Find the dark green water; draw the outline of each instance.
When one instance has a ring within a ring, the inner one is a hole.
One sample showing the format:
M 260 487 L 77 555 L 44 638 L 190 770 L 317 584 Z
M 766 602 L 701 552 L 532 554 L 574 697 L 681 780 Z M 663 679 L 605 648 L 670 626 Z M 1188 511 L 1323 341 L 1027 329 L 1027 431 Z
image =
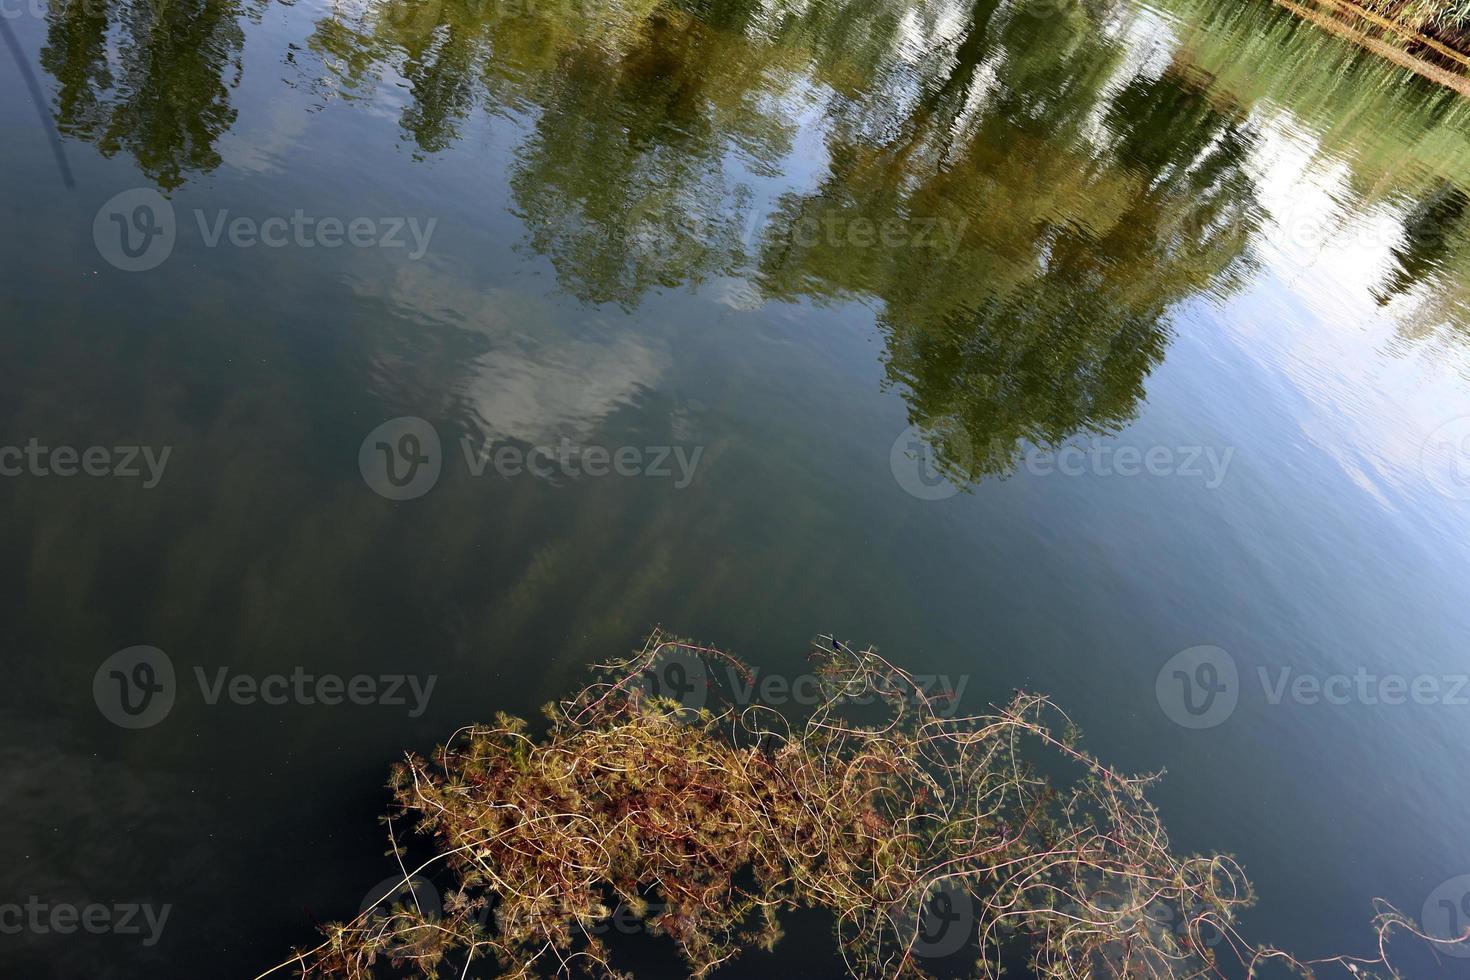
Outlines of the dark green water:
M 1169 769 L 1156 794 L 1179 849 L 1233 852 L 1259 887 L 1246 934 L 1309 955 L 1369 951 L 1375 895 L 1442 931 L 1470 920 L 1470 687 L 1470 315 L 1470 107 L 1261 6 L 1032 3 L 455 0 L 385 3 L 11 0 L 3 14 L 23 61 L 0 57 L 0 260 L 0 647 L 10 671 L 0 699 L 4 842 L 0 857 L 0 972 L 23 977 L 251 977 L 357 906 L 393 868 L 378 823 L 387 764 L 497 710 L 525 713 L 581 682 L 585 665 L 627 651 L 653 623 L 732 649 L 772 675 L 800 674 L 807 637 L 831 629 L 920 671 L 962 678 L 969 708 L 1036 688 L 1066 706 L 1103 759 L 1129 770 Z M 728 975 L 830 976 L 825 935 L 800 935 Z M 67 931 L 4 913 L 29 903 L 106 907 L 110 927 Z M 301 695 L 291 676 L 373 677 L 360 705 Z M 1470 959 L 1428 960 L 1406 943 L 1410 975 L 1470 975 Z M 160 930 L 116 928 L 127 904 L 169 910 Z M 175 675 L 140 673 L 118 650 L 161 649 Z

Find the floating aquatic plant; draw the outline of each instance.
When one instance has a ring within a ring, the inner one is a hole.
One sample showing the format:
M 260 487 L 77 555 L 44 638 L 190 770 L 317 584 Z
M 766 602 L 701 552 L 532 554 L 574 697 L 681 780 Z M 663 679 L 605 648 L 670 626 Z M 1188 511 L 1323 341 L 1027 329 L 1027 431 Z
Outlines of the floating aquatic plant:
M 618 905 L 677 948 L 692 977 L 704 977 L 745 950 L 778 945 L 781 913 L 805 907 L 826 910 L 834 920 L 836 945 L 852 977 L 928 977 L 933 967 L 922 923 L 926 903 L 939 892 L 964 903 L 974 976 L 999 976 L 1002 949 L 1022 950 L 1037 977 L 1219 977 L 1227 961 L 1248 975 L 1269 961 L 1306 976 L 1329 964 L 1359 977 L 1397 977 L 1383 949 L 1390 931 L 1417 928 L 1387 905 L 1378 910 L 1379 956 L 1301 963 L 1279 950 L 1249 946 L 1235 930 L 1236 916 L 1254 897 L 1242 869 L 1228 855 L 1176 856 L 1145 790 L 1158 776 L 1123 776 L 1085 751 L 1067 717 L 1044 697 L 1018 691 L 1005 706 L 968 716 L 875 652 L 819 637 L 812 654 L 823 698 L 800 719 L 759 704 L 692 709 L 647 683 L 668 657 L 747 670 L 735 657 L 654 633 L 634 657 L 600 667 L 596 681 L 547 710 L 544 734 L 509 716 L 462 729 L 427 759 L 410 753 L 392 772 L 393 811 L 384 820 L 406 882 L 431 869 L 454 880 L 441 910 L 426 910 L 413 892 L 324 929 L 325 940 L 276 967 L 309 978 L 505 976 L 623 978 L 600 926 Z M 436 856 L 410 873 L 402 838 L 405 823 L 432 839 Z

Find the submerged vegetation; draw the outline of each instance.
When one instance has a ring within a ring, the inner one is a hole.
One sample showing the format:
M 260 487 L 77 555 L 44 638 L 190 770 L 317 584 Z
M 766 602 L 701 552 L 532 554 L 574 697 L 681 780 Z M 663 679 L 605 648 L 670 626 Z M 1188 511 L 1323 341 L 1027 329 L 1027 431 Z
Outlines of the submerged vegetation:
M 1399 977 L 1385 951 L 1392 932 L 1422 933 L 1386 904 L 1377 915 L 1378 955 L 1303 963 L 1278 950 L 1251 946 L 1235 931 L 1236 916 L 1254 897 L 1242 870 L 1228 855 L 1176 856 L 1145 790 L 1158 776 L 1124 776 L 1081 749 L 1075 727 L 1045 697 L 1021 692 L 985 715 L 957 716 L 953 702 L 880 656 L 822 636 L 811 653 L 823 695 L 808 716 L 791 719 L 761 704 L 699 710 L 657 693 L 660 667 L 676 657 L 694 674 L 711 661 L 745 672 L 735 657 L 654 634 L 635 657 L 603 667 L 595 682 L 547 711 L 544 733 L 511 716 L 461 730 L 429 759 L 411 754 L 393 770 L 389 839 L 407 884 L 426 871 L 453 879 L 440 915 L 423 910 L 416 898 L 369 908 L 351 922 L 324 926 L 325 941 L 274 968 L 310 978 L 541 976 L 627 977 L 597 927 L 619 908 L 630 909 L 649 933 L 673 941 L 692 976 L 703 977 L 749 948 L 773 948 L 781 938 L 780 914 L 803 907 L 828 911 L 847 971 L 857 977 L 928 977 L 934 968 L 923 921 L 927 904 L 937 893 L 974 911 L 964 920 L 974 976 L 994 977 L 1011 955 L 1025 955 L 1035 976 L 1052 977 L 1218 977 L 1230 965 L 1252 975 L 1267 963 L 1306 977 L 1329 967 L 1357 977 Z M 404 837 L 409 825 L 433 841 L 436 855 L 410 873 Z

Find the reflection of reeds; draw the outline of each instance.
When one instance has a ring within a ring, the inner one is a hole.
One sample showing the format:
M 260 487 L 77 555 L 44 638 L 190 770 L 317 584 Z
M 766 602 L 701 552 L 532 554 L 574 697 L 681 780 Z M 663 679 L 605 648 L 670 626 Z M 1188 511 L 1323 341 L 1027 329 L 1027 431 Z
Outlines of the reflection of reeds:
M 1386 17 L 1349 0 L 1308 0 L 1316 6 L 1309 7 L 1291 0 L 1275 0 L 1279 5 L 1391 62 L 1466 96 L 1470 96 L 1470 78 L 1464 71 L 1470 67 L 1470 57 L 1444 43 L 1441 38 L 1451 39 L 1463 50 L 1470 51 L 1470 33 L 1457 27 L 1452 29 L 1448 22 Z
M 1470 59 L 1464 52 L 1470 51 L 1470 2 L 1447 3 L 1441 0 L 1365 0 L 1361 4 L 1352 0 L 1317 0 L 1321 4 L 1336 9 L 1398 36 L 1413 45 L 1418 46 L 1455 64 L 1470 66 Z
M 1470 32 L 1470 3 L 1465 0 L 1363 0 L 1362 6 L 1380 14 L 1411 30 L 1422 31 L 1441 31 L 1457 33 L 1464 39 L 1466 32 Z
M 1312 0 L 1319 12 L 1311 13 L 1289 0 L 1282 0 L 1282 5 L 1321 25 L 1331 28 L 1403 66 L 1445 85 L 1435 73 L 1420 71 L 1421 66 L 1449 69 L 1449 73 L 1464 82 L 1464 70 L 1470 66 L 1470 0 L 1360 0 Z M 1378 47 L 1387 45 L 1403 55 L 1395 58 Z
M 744 669 L 733 657 L 655 633 L 637 656 L 606 667 L 602 678 L 547 712 L 550 731 L 536 739 L 525 722 L 502 715 L 493 725 L 463 728 L 429 760 L 412 754 L 393 774 L 397 811 L 387 820 L 394 855 L 403 857 L 393 820 L 406 817 L 434 839 L 439 854 L 404 879 L 440 863 L 455 885 L 431 915 L 413 897 L 325 928 L 326 942 L 278 966 L 309 978 L 359 980 L 386 975 L 468 976 L 472 965 L 516 978 L 589 976 L 623 980 L 599 929 L 615 906 L 631 911 L 643 930 L 673 941 L 694 977 L 703 977 L 748 947 L 770 948 L 780 939 L 779 913 L 803 906 L 831 911 L 847 972 L 856 977 L 926 978 L 927 959 L 970 949 L 978 977 L 999 976 L 998 948 L 1008 942 L 1029 952 L 1034 975 L 1052 978 L 1217 977 L 1229 958 L 1253 976 L 1269 961 L 1297 975 L 1319 975 L 1281 951 L 1247 945 L 1233 929 L 1235 913 L 1253 898 L 1243 874 L 1229 856 L 1177 857 L 1144 790 L 1155 778 L 1120 775 L 1080 749 L 1068 718 L 1041 696 L 1022 693 L 986 714 L 954 718 L 952 701 L 881 657 L 822 636 L 812 650 L 818 703 L 802 718 L 789 718 L 760 703 L 699 711 L 649 691 L 674 667 L 683 692 L 715 662 Z M 1346 975 L 1398 977 L 1381 950 L 1390 931 L 1417 928 L 1386 906 L 1379 906 L 1380 956 L 1317 961 Z M 718 695 L 694 682 L 699 703 Z
M 1217 0 L 1157 0 L 1175 15 L 1180 44 L 1174 57 L 1211 77 L 1215 86 L 1231 93 L 1247 111 L 1271 114 L 1288 109 L 1296 127 L 1311 134 L 1316 164 L 1345 167 L 1360 209 L 1375 203 L 1420 199 L 1444 179 L 1470 189 L 1470 103 L 1452 90 L 1438 89 L 1405 77 L 1402 70 L 1385 59 L 1364 56 L 1361 50 L 1325 30 L 1302 29 L 1299 15 L 1263 4 L 1223 5 Z

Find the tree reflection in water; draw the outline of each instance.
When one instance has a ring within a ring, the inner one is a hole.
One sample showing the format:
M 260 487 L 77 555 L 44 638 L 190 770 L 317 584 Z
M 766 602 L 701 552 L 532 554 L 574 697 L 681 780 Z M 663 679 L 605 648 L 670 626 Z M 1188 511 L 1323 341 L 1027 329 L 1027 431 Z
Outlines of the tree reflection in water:
M 1242 280 L 1260 211 L 1245 160 L 1256 137 L 1243 111 L 1211 99 L 1185 69 L 1145 72 L 1127 62 L 1127 45 L 1079 5 L 1044 19 L 993 1 L 890 0 L 852 5 L 761 5 L 749 2 L 393 0 L 332 11 L 318 20 L 308 43 L 318 63 L 301 67 L 323 98 L 361 99 L 389 81 L 407 91 L 400 130 L 418 156 L 453 147 L 472 112 L 503 114 L 522 126 L 508 181 L 529 251 L 549 259 L 562 286 L 584 302 L 635 309 L 651 289 L 695 288 L 716 278 L 739 277 L 753 300 L 870 303 L 886 340 L 886 374 L 951 477 L 961 483 L 1008 471 L 1026 442 L 1051 446 L 1077 433 L 1109 431 L 1131 420 L 1169 340 L 1169 310 L 1192 295 L 1230 290 Z M 45 64 L 61 83 L 58 125 L 112 152 L 127 150 L 163 189 L 219 164 L 214 142 L 235 119 L 228 92 L 239 75 L 243 9 L 219 0 L 61 6 L 52 15 Z M 756 207 L 758 184 L 783 177 L 802 131 L 820 133 L 826 158 L 812 187 L 788 182 L 768 209 Z M 114 70 L 103 52 L 114 35 L 125 38 Z

